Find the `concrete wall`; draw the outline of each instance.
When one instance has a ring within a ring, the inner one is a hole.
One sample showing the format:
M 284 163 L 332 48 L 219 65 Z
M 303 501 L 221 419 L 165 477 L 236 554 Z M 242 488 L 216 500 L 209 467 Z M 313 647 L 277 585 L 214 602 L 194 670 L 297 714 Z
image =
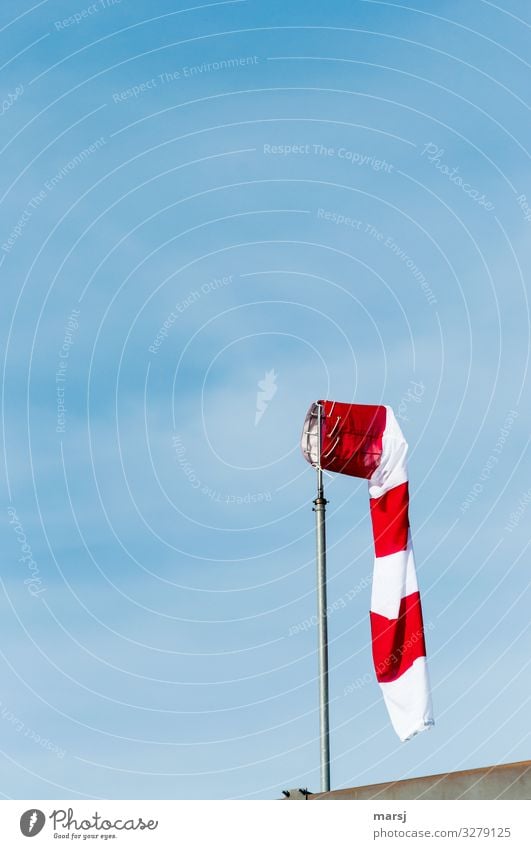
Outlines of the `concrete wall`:
M 441 799 L 483 799 L 487 800 L 500 799 L 531 799 L 531 760 L 516 763 L 463 771 L 393 782 L 384 783 L 333 791 L 327 794 L 310 794 L 308 800 L 376 799 L 381 800 Z

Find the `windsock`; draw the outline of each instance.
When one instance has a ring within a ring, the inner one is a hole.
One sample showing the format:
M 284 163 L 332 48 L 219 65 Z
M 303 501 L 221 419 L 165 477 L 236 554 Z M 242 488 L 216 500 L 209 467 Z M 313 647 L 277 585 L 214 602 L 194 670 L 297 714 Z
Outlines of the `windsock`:
M 313 403 L 306 416 L 301 443 L 303 454 L 308 462 L 325 470 L 368 479 L 369 495 L 375 554 L 370 615 L 374 668 L 392 724 L 400 740 L 404 741 L 434 725 L 427 667 L 423 622 L 408 516 L 409 498 L 406 458 L 408 447 L 390 406 L 349 404 L 326 400 Z M 321 427 L 319 432 L 319 406 Z

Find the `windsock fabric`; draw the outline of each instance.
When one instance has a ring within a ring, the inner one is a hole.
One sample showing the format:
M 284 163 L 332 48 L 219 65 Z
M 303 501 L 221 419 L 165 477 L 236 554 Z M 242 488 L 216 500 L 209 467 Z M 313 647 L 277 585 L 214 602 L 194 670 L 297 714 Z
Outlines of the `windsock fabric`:
M 303 455 L 315 467 L 319 462 L 318 406 L 321 405 L 321 433 L 320 460 L 322 469 L 368 479 L 371 515 L 375 553 L 370 616 L 374 667 L 392 724 L 400 739 L 404 741 L 434 725 L 427 668 L 422 613 L 409 527 L 409 497 L 406 458 L 408 447 L 391 408 L 387 406 L 349 404 L 329 401 L 318 401 L 311 406 L 306 417 L 301 443 Z

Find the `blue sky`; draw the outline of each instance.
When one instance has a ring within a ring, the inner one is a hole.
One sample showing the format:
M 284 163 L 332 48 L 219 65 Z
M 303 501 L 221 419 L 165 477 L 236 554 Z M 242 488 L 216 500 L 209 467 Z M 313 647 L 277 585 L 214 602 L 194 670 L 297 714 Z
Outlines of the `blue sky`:
M 411 519 L 423 600 L 436 720 L 434 731 L 401 745 L 393 733 L 372 674 L 368 622 L 372 554 L 366 483 L 339 477 L 328 480 L 332 783 L 338 787 L 528 759 L 530 470 L 528 454 L 530 205 L 529 121 L 529 11 L 525 2 L 453 2 L 408 4 L 380 2 L 222 2 L 172 10 L 162 3 L 3 2 L 2 6 L 1 236 L 3 400 L 0 791 L 11 798 L 275 798 L 283 787 L 319 787 L 318 739 L 312 472 L 297 447 L 306 409 L 315 397 L 393 405 L 410 445 Z M 257 424 L 257 395 L 268 371 L 276 390 Z

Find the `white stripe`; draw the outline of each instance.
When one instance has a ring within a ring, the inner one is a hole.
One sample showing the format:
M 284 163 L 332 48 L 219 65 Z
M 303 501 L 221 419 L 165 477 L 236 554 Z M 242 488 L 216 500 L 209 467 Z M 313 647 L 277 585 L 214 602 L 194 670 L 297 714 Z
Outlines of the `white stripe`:
M 434 724 L 431 701 L 426 658 L 421 657 L 416 659 L 410 668 L 401 676 L 394 681 L 380 684 L 385 702 L 391 721 L 396 732 L 402 742 L 406 741 L 418 733 L 428 729 Z
M 394 619 L 398 618 L 401 599 L 418 591 L 418 586 L 415 568 L 414 555 L 410 535 L 408 535 L 408 546 L 406 550 L 375 559 L 374 564 L 371 601 L 371 611 L 379 614 L 389 619 Z
M 370 479 L 369 484 L 369 494 L 371 498 L 377 498 L 396 486 L 404 483 L 408 480 L 406 460 L 408 445 L 397 422 L 392 407 L 386 406 L 386 424 L 382 441 L 382 454 L 380 463 Z

